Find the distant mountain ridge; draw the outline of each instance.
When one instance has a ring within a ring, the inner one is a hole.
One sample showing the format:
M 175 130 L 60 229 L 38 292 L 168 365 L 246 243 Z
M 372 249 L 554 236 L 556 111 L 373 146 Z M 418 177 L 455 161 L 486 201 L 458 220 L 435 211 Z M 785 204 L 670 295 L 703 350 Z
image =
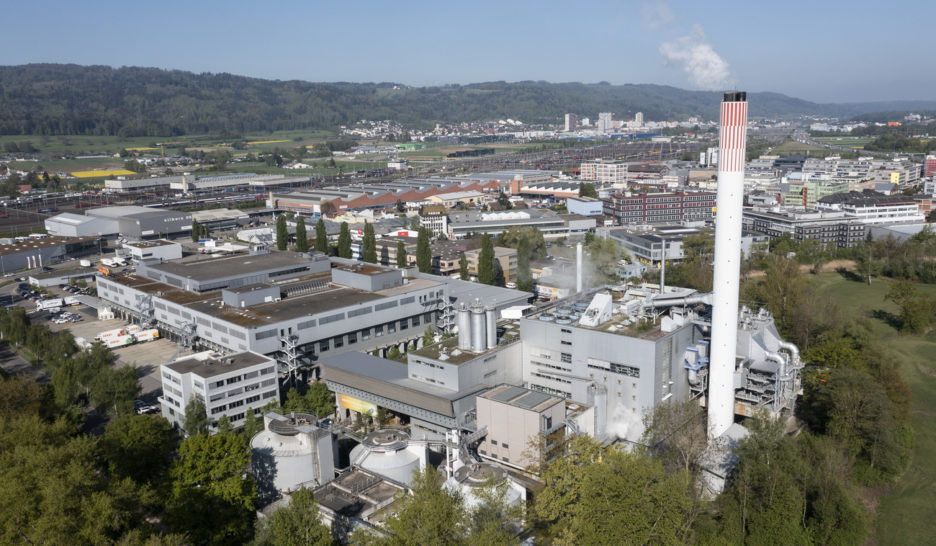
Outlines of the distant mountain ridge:
M 0 67 L 0 134 L 35 134 L 153 136 L 216 133 L 238 134 L 289 129 L 331 129 L 363 119 L 392 119 L 413 127 L 429 127 L 435 124 L 513 118 L 529 123 L 558 123 L 567 111 L 594 118 L 601 111 L 615 112 L 619 118 L 629 118 L 639 111 L 649 120 L 717 117 L 720 93 L 688 90 L 652 84 L 611 85 L 604 83 L 493 82 L 435 87 L 413 87 L 390 83 L 319 83 L 260 79 L 241 76 L 134 67 L 85 66 L 61 64 L 34 64 Z M 749 94 L 751 118 L 821 115 L 847 117 L 885 110 L 936 109 L 936 101 L 820 104 L 769 92 Z

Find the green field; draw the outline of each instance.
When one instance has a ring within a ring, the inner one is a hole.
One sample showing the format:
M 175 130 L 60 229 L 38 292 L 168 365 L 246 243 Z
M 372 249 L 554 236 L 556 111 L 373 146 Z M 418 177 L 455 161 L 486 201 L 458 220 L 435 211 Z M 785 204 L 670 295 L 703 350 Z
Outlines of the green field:
M 910 418 L 916 437 L 911 462 L 904 474 L 894 485 L 892 492 L 881 499 L 877 513 L 875 537 L 879 544 L 928 544 L 936 534 L 936 520 L 933 516 L 936 505 L 936 415 L 936 333 L 925 336 L 901 336 L 893 327 L 882 320 L 870 317 L 876 309 L 896 314 L 897 308 L 893 303 L 884 300 L 890 281 L 875 278 L 871 285 L 848 280 L 836 273 L 820 274 L 817 279 L 819 293 L 828 295 L 833 298 L 846 316 L 862 316 L 869 317 L 875 331 L 899 359 L 898 366 L 903 377 L 912 389 L 914 398 Z M 918 285 L 918 290 L 936 297 L 936 285 Z
M 824 144 L 847 147 L 858 149 L 862 148 L 867 144 L 875 140 L 875 137 L 815 137 L 815 140 Z

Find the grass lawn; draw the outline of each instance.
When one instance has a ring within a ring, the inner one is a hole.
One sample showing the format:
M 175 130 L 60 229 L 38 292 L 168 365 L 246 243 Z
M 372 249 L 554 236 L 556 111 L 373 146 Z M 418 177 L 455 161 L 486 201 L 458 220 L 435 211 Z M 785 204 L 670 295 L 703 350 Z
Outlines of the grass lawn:
M 871 318 L 874 329 L 898 358 L 898 367 L 904 379 L 912 389 L 914 397 L 910 417 L 916 438 L 911 461 L 903 476 L 895 483 L 892 493 L 882 498 L 878 508 L 874 536 L 879 544 L 930 544 L 936 534 L 936 472 L 936 333 L 925 336 L 901 336 L 893 327 L 882 320 Z M 847 316 L 871 316 L 871 311 L 880 310 L 894 313 L 898 310 L 893 303 L 883 300 L 891 281 L 874 278 L 871 286 L 845 279 L 837 273 L 820 274 L 816 280 L 820 293 L 831 296 Z M 918 290 L 936 297 L 936 285 L 918 285 Z
M 875 140 L 875 137 L 816 137 L 815 140 L 825 144 L 848 147 L 859 149 L 863 148 L 867 144 Z

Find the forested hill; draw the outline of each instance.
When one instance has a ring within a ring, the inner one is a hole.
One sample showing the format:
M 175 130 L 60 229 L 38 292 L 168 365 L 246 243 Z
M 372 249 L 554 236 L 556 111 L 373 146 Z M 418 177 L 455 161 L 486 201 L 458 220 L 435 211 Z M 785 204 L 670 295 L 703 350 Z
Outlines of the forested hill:
M 528 82 L 509 83 L 501 82 L 435 87 L 410 87 L 389 83 L 317 83 L 258 79 L 226 74 L 200 74 L 151 68 L 34 64 L 0 67 L 0 134 L 87 134 L 137 136 L 167 136 L 183 134 L 225 133 L 240 134 L 252 132 L 295 129 L 330 129 L 362 119 L 392 119 L 411 126 L 430 126 L 437 122 L 481 121 L 509 117 L 529 123 L 558 123 L 567 111 L 594 118 L 600 110 L 614 112 L 622 118 L 641 110 L 648 120 L 685 118 L 691 116 L 715 119 L 720 95 L 714 92 L 689 91 L 667 86 Z M 803 114 L 856 114 L 883 109 L 856 105 L 823 105 L 772 93 L 751 93 L 751 117 L 788 117 Z

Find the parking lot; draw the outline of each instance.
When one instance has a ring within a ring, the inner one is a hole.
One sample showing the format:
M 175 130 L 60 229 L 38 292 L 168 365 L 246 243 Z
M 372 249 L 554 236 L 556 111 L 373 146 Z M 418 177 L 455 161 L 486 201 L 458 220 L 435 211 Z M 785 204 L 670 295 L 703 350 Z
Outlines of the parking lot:
M 168 362 L 171 357 L 179 358 L 192 353 L 191 349 L 179 352 L 180 346 L 168 340 L 161 339 L 112 349 L 117 359 L 115 364 L 120 367 L 135 364 L 137 368 L 141 386 L 141 398 L 151 404 L 157 404 L 157 398 L 161 393 L 161 381 L 159 373 L 159 366 Z M 77 310 L 84 316 L 84 321 L 76 323 L 57 324 L 46 322 L 50 329 L 56 332 L 67 328 L 76 338 L 80 337 L 92 343 L 95 336 L 104 331 L 125 327 L 128 323 L 119 319 L 97 320 L 92 309 L 85 307 Z M 77 312 L 71 308 L 69 312 Z

